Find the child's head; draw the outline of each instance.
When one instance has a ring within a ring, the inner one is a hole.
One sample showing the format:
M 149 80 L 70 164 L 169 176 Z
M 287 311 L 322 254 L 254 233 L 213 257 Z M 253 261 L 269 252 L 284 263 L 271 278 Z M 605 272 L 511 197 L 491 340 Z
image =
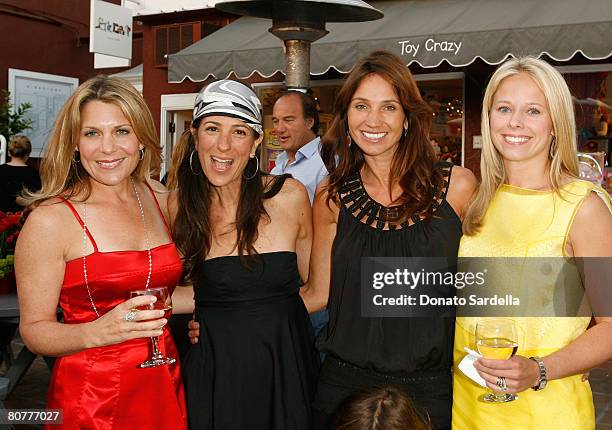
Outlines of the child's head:
M 424 419 L 419 415 L 408 396 L 399 389 L 390 386 L 386 387 L 375 388 L 357 392 L 347 399 L 340 407 L 335 417 L 332 428 L 336 430 L 427 430 L 431 428 Z

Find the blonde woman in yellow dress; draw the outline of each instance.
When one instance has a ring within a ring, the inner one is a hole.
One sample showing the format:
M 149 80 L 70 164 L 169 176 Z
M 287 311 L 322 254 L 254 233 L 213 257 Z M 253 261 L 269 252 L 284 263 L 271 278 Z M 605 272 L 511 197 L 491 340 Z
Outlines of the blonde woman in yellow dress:
M 483 152 L 481 162 L 482 183 L 466 214 L 459 253 L 460 257 L 566 257 L 566 264 L 571 265 L 571 257 L 612 257 L 612 220 L 610 198 L 602 189 L 579 179 L 573 106 L 570 93 L 563 78 L 552 66 L 541 60 L 526 57 L 507 61 L 497 69 L 486 88 L 482 112 Z M 594 407 L 589 383 L 580 377 L 583 372 L 612 358 L 612 318 L 595 317 L 595 325 L 588 329 L 591 317 L 565 317 L 515 318 L 519 333 L 519 348 L 516 355 L 509 360 L 478 359 L 474 365 L 488 387 L 498 393 L 520 393 L 517 400 L 505 404 L 486 403 L 479 400 L 487 391 L 456 368 L 465 354 L 464 347 L 474 348 L 474 329 L 479 318 L 457 318 L 454 351 L 453 429 L 594 429 Z M 539 288 L 550 288 L 554 287 L 538 284 Z

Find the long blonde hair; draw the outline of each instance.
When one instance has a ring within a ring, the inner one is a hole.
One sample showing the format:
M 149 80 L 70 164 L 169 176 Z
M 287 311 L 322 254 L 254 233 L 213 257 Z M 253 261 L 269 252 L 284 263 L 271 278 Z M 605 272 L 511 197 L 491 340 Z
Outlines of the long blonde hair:
M 468 206 L 463 223 L 463 232 L 467 235 L 475 235 L 482 225 L 484 216 L 494 195 L 507 178 L 502 157 L 493 144 L 490 131 L 490 113 L 495 93 L 504 79 L 523 72 L 531 77 L 545 96 L 552 121 L 554 139 L 552 143 L 549 178 L 552 189 L 558 193 L 564 176 L 578 177 L 578 167 L 575 118 L 573 104 L 570 91 L 562 75 L 553 67 L 545 61 L 533 57 L 528 56 L 506 60 L 493 74 L 486 88 L 482 106 L 481 123 L 481 130 L 483 145 L 481 157 L 481 182 L 477 192 Z
M 148 180 L 152 171 L 158 168 L 161 162 L 161 150 L 152 116 L 143 98 L 129 82 L 120 78 L 100 75 L 81 84 L 64 105 L 57 116 L 40 169 L 42 187 L 39 192 L 25 194 L 24 197 L 29 205 L 36 206 L 45 200 L 55 196 L 87 198 L 92 193 L 88 174 L 77 159 L 75 154 L 80 134 L 81 120 L 81 113 L 85 104 L 94 100 L 117 105 L 129 121 L 137 138 L 144 148 L 143 157 L 132 174 L 135 179 Z

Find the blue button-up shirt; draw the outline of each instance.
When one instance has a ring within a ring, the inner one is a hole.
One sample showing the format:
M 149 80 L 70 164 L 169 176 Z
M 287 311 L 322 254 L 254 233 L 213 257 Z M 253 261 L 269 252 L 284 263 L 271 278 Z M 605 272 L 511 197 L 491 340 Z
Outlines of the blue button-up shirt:
M 320 137 L 317 137 L 300 148 L 296 153 L 294 162 L 290 163 L 286 152 L 283 152 L 277 156 L 275 167 L 272 169 L 271 174 L 278 175 L 289 173 L 298 181 L 304 185 L 307 189 L 311 205 L 312 206 L 317 186 L 323 179 L 328 174 L 320 154 Z

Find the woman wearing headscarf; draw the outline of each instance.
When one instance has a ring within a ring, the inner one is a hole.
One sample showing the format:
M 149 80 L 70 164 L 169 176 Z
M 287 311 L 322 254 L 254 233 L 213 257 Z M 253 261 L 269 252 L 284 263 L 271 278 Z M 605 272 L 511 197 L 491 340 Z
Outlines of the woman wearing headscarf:
M 263 138 L 261 104 L 255 93 L 244 84 L 229 80 L 212 82 L 196 97 L 191 133 L 186 136 L 186 151 L 177 172 L 178 189 L 169 197 L 170 210 L 174 217 L 172 233 L 184 259 L 186 279 L 194 285 L 195 318 L 201 326 L 200 340 L 187 354 L 184 364 L 189 421 L 191 429 L 310 429 L 310 405 L 315 387 L 318 361 L 307 311 L 299 295 L 299 287 L 307 277 L 312 236 L 311 212 L 308 194 L 302 185 L 285 175 L 276 177 L 263 174 L 259 169 L 257 149 Z

